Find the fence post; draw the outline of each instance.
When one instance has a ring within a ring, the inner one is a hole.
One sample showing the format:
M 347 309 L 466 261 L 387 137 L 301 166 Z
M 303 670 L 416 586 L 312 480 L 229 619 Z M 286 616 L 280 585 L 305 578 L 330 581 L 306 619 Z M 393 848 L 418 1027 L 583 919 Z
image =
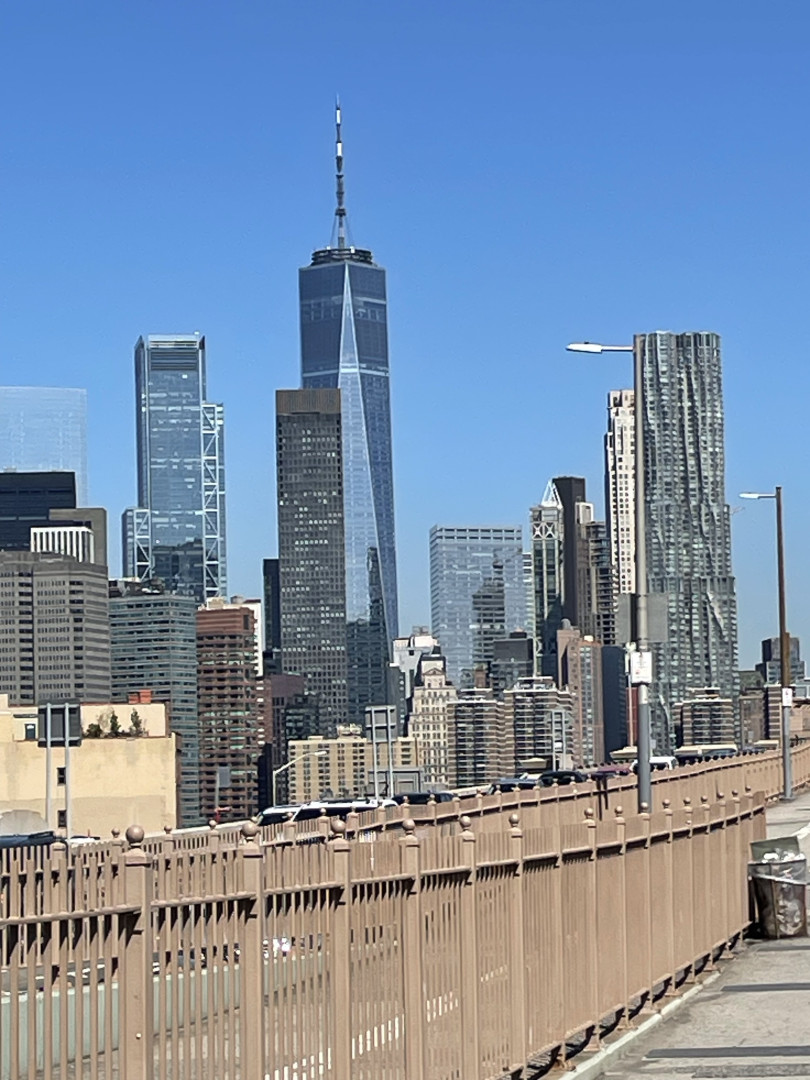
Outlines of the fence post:
M 462 1075 L 465 1079 L 478 1077 L 480 1072 L 478 1001 L 479 993 L 477 925 L 477 865 L 475 848 L 476 838 L 471 829 L 471 820 L 466 814 L 460 818 L 463 864 L 468 871 L 466 880 L 460 888 L 461 1000 Z
M 352 944 L 351 939 L 351 918 L 352 888 L 350 868 L 350 845 L 346 837 L 346 823 L 335 817 L 331 824 L 333 838 L 329 843 L 334 857 L 334 874 L 338 894 L 333 915 L 334 943 L 332 958 L 332 1006 L 336 1011 L 334 1057 L 334 1080 L 351 1080 L 352 1072 L 351 969 Z
M 247 1077 L 259 1077 L 265 1075 L 264 940 L 264 909 L 263 854 L 258 840 L 259 826 L 251 821 L 245 821 L 241 829 L 243 843 L 239 850 L 242 892 L 249 894 L 241 904 L 244 920 L 240 929 L 240 943 L 239 972 L 240 976 L 239 1001 L 241 1043 L 240 1047 L 243 1075 Z M 212 1030 L 213 1017 L 208 1016 L 209 1030 Z M 270 949 L 270 961 L 272 966 L 272 949 Z
M 153 860 L 142 848 L 144 828 L 132 824 L 125 833 L 129 848 L 124 855 L 124 899 L 126 905 L 136 909 L 125 916 L 127 925 L 123 939 L 124 956 L 123 977 L 119 981 L 119 1054 L 122 1059 L 125 1080 L 152 1080 L 154 1073 L 153 1050 L 153 939 L 151 917 L 151 906 L 153 883 Z
M 623 805 L 617 805 L 614 810 L 616 829 L 617 841 L 620 846 L 620 856 L 622 869 L 620 887 L 621 891 L 620 902 L 620 909 L 623 914 L 620 924 L 616 929 L 621 936 L 622 942 L 621 954 L 622 958 L 622 990 L 621 999 L 623 1003 L 622 1011 L 618 1026 L 622 1029 L 630 1027 L 629 1008 L 629 961 L 628 952 L 629 944 L 627 904 L 627 869 L 626 846 L 626 821 L 623 815 Z
M 402 939 L 404 979 L 405 1033 L 405 1073 L 409 1080 L 423 1080 L 425 1073 L 424 1049 L 425 1005 L 423 986 L 423 966 L 421 906 L 420 842 L 415 835 L 415 821 L 407 817 L 402 823 L 404 834 L 400 842 L 401 871 L 408 879 L 407 890 L 404 895 Z
M 512 1069 L 523 1070 L 527 1060 L 526 1033 L 526 962 L 524 936 L 523 832 L 520 826 L 520 817 L 516 812 L 509 816 L 510 830 L 510 845 L 515 865 L 512 881 L 510 923 L 510 972 Z
M 590 915 L 592 930 L 591 940 L 593 946 L 590 961 L 589 979 L 592 989 L 592 999 L 591 1003 L 593 1023 L 593 1031 L 592 1042 L 588 1044 L 598 1050 L 601 1043 L 599 977 L 598 890 L 598 843 L 596 822 L 593 808 L 589 806 L 584 809 L 584 822 L 588 835 L 587 844 L 590 851 L 589 859 L 591 868 L 590 879 L 591 902 Z
M 670 799 L 664 799 L 662 803 L 663 811 L 666 817 L 667 832 L 666 849 L 666 880 L 663 886 L 665 893 L 669 900 L 667 907 L 667 916 L 669 923 L 667 930 L 667 970 L 668 977 L 665 995 L 672 996 L 676 995 L 675 946 L 675 913 L 673 905 L 674 899 L 674 855 L 673 812 Z
M 689 895 L 692 901 L 688 907 L 690 915 L 689 926 L 691 937 L 688 953 L 691 959 L 684 982 L 690 984 L 696 982 L 696 931 L 694 893 L 694 855 L 692 817 L 693 810 L 690 796 L 685 796 L 683 800 L 686 822 L 689 829 L 687 837 L 689 856 L 688 860 L 689 874 Z

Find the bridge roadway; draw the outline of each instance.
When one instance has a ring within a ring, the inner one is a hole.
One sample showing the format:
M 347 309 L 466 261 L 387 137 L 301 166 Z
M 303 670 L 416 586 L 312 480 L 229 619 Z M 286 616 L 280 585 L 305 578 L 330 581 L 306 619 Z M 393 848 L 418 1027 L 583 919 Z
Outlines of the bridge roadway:
M 709 976 L 701 990 L 673 1010 L 672 1014 L 626 1041 L 622 1052 L 613 1057 L 600 1054 L 569 1074 L 573 1080 L 590 1080 L 601 1075 L 608 1080 L 766 1080 L 810 1077 L 810 938 L 748 943 L 734 959 L 722 965 L 718 974 Z M 767 810 L 768 836 L 798 835 L 802 850 L 810 862 L 810 794 L 802 795 L 789 804 L 775 804 Z

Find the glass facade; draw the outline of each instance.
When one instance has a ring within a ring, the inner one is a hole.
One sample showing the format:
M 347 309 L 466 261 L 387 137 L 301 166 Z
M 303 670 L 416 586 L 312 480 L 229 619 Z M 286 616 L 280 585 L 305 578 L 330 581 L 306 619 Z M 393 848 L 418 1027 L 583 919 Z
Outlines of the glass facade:
M 361 724 L 366 706 L 387 701 L 387 668 L 391 640 L 397 635 L 398 623 L 387 326 L 386 270 L 373 263 L 371 253 L 354 247 L 315 251 L 311 265 L 299 271 L 302 378 L 303 388 L 338 388 L 341 392 L 348 673 L 348 719 Z
M 77 501 L 79 506 L 87 506 L 87 392 L 83 389 L 36 387 L 0 387 L 0 470 L 12 469 L 20 472 L 53 471 L 75 472 Z
M 141 337 L 135 347 L 137 415 L 138 485 L 139 506 L 124 514 L 124 571 L 127 576 L 143 578 L 145 565 L 151 577 L 160 578 L 171 591 L 195 597 L 199 603 L 226 594 L 224 459 L 224 422 L 222 406 L 206 402 L 205 339 L 197 334 Z M 136 522 L 149 526 L 148 549 L 144 559 L 143 536 L 135 544 Z
M 434 526 L 430 534 L 431 628 L 447 659 L 447 677 L 457 686 L 470 687 L 475 663 L 492 660 L 494 641 L 513 631 L 526 628 L 527 619 L 521 527 L 458 527 Z

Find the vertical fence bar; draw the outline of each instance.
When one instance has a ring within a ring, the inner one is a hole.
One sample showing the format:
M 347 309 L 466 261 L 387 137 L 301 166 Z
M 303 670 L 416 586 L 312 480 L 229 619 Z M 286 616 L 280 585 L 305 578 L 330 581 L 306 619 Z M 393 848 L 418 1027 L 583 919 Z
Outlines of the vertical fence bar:
M 333 1048 L 333 1080 L 352 1080 L 352 1036 L 351 1021 L 347 1006 L 351 1000 L 351 969 L 352 963 L 351 918 L 352 890 L 350 858 L 350 845 L 345 836 L 346 825 L 340 818 L 333 818 L 332 823 L 333 838 L 330 842 L 334 858 L 335 876 L 338 892 L 333 920 L 334 944 L 332 958 L 334 970 L 332 974 L 333 980 L 332 1000 L 338 1005 L 334 1034 L 335 1044 Z M 356 1032 L 358 1040 L 362 1033 Z
M 263 936 L 264 914 L 263 861 L 258 839 L 259 828 L 255 823 L 248 821 L 243 824 L 241 832 L 244 842 L 239 852 L 242 872 L 242 889 L 248 896 L 243 902 L 244 921 L 240 929 L 239 1057 L 242 1075 L 246 1078 L 265 1076 L 265 1029 Z M 214 1018 L 210 1014 L 208 1018 L 209 1030 L 213 1036 Z M 229 954 L 230 969 L 235 970 L 235 958 Z M 213 969 L 208 975 L 213 978 Z M 232 983 L 231 992 L 236 992 Z
M 424 1039 L 425 1017 L 425 1004 L 423 986 L 423 963 L 421 909 L 420 843 L 415 834 L 415 822 L 408 817 L 401 823 L 405 834 L 400 841 L 401 872 L 409 878 L 409 887 L 404 899 L 402 946 L 404 973 L 405 1039 L 405 1064 L 408 1080 L 423 1080 L 425 1073 L 425 1048 Z
M 511 884 L 510 984 L 511 1006 L 511 1062 L 513 1070 L 524 1066 L 527 1059 L 526 1032 L 526 974 L 523 857 L 523 831 L 520 827 L 520 817 L 516 812 L 509 817 L 511 856 L 516 862 Z
M 125 917 L 127 923 L 123 937 L 124 954 L 123 972 L 119 970 L 118 984 L 119 994 L 119 1062 L 123 1067 L 123 1080 L 153 1080 L 153 945 L 151 919 L 151 905 L 153 878 L 153 859 L 141 848 L 145 832 L 141 826 L 131 825 L 126 832 L 129 849 L 124 856 L 124 895 L 126 904 L 136 909 Z
M 460 894 L 461 972 L 461 991 L 462 1076 L 467 1080 L 478 1080 L 480 1069 L 478 1002 L 479 994 L 477 926 L 476 912 L 477 906 L 477 865 L 475 848 L 476 838 L 471 829 L 471 819 L 465 815 L 459 821 L 463 846 L 463 863 L 468 873 Z

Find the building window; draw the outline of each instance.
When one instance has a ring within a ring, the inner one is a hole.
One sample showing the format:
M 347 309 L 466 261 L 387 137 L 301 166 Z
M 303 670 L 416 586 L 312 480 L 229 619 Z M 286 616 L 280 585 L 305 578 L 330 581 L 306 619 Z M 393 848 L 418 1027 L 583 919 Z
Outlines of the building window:
M 57 786 L 64 786 L 66 783 L 66 767 L 62 766 L 58 766 L 56 770 L 57 778 Z
M 67 829 L 67 810 L 57 810 L 57 827 L 61 829 Z
M 37 729 L 35 723 L 25 723 L 25 741 L 35 741 L 37 738 Z

